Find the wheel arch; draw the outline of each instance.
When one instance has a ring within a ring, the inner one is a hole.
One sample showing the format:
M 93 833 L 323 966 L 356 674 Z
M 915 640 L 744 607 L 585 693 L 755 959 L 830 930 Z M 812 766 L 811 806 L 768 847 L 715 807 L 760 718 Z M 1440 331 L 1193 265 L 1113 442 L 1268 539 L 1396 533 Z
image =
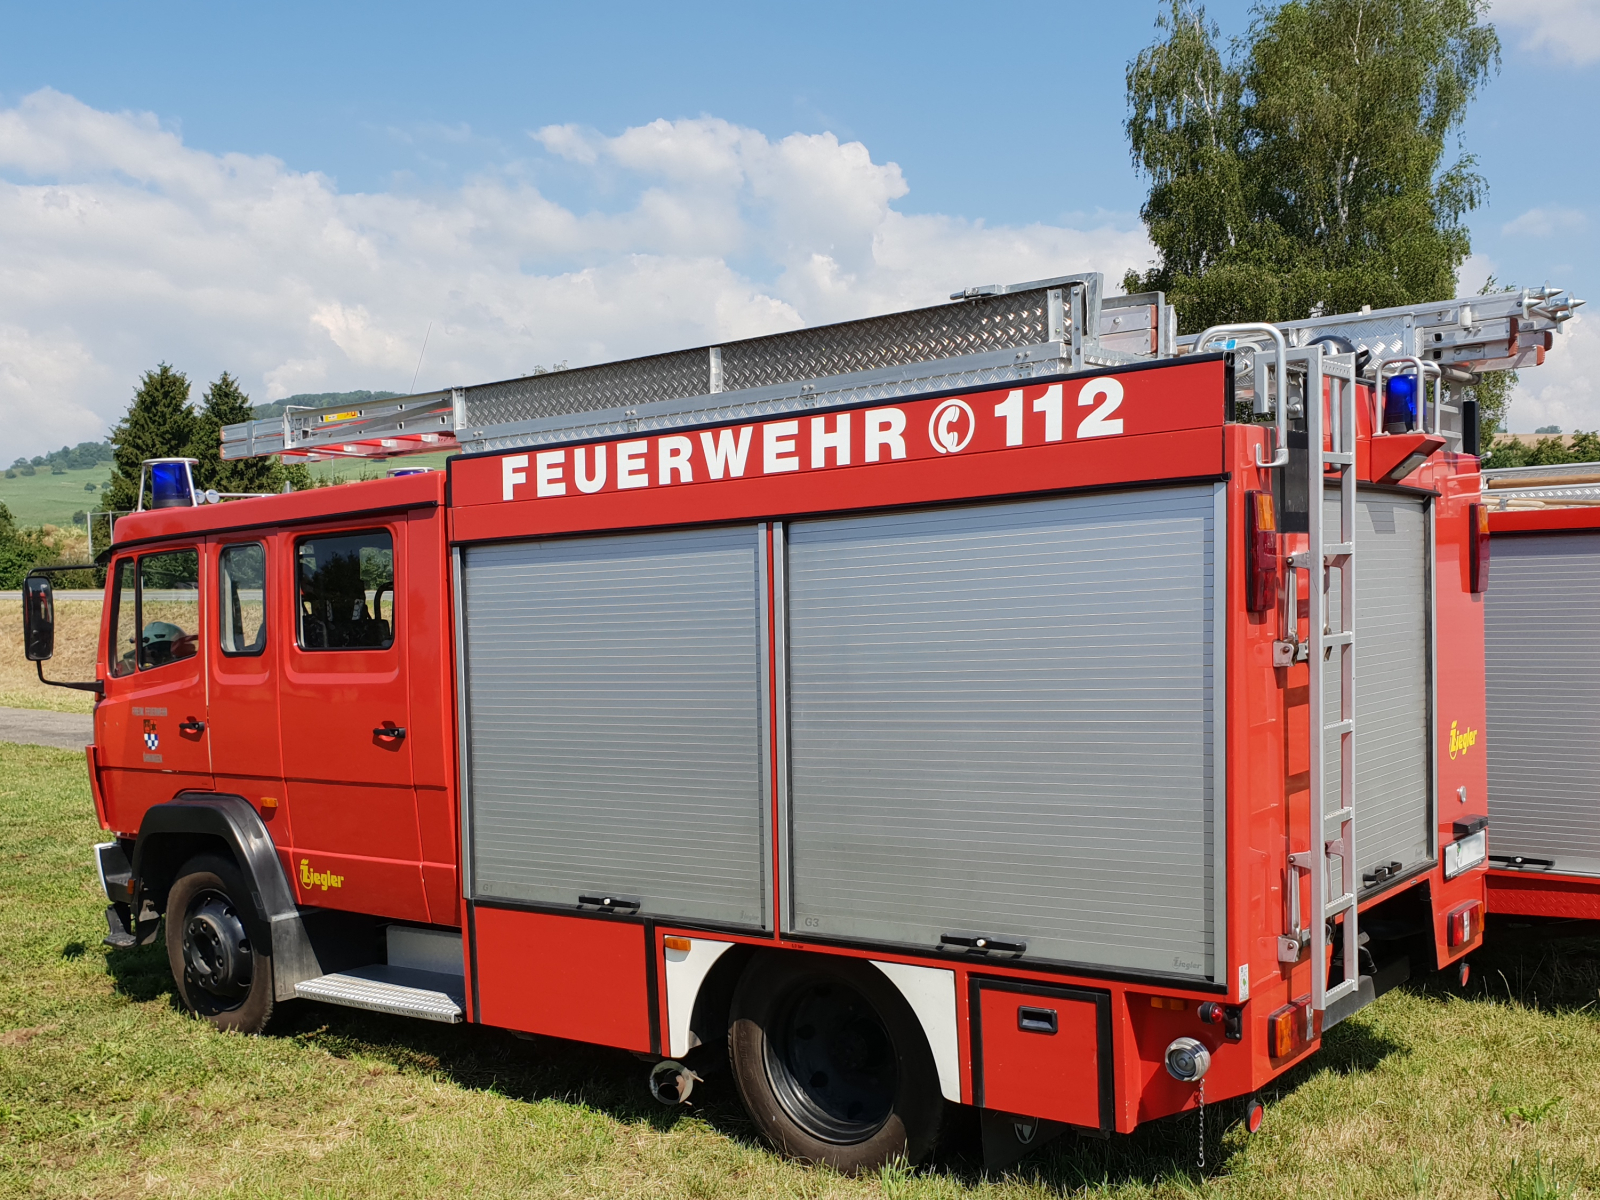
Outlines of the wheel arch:
M 148 898 L 158 911 L 165 911 L 168 894 L 183 865 L 198 853 L 213 852 L 230 859 L 245 877 L 249 895 L 240 898 L 249 935 L 273 957 L 277 999 L 291 998 L 295 984 L 322 974 L 301 920 L 294 893 L 264 822 L 248 800 L 233 794 L 188 792 L 150 808 L 143 817 L 133 851 L 132 872 L 140 897 Z

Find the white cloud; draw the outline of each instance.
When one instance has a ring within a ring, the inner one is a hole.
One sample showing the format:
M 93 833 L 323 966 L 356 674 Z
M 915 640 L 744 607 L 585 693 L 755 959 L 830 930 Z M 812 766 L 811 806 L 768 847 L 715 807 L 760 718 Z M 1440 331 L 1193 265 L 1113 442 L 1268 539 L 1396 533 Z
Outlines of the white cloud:
M 1519 383 L 1511 398 L 1507 426 L 1512 432 L 1528 432 L 1551 423 L 1566 431 L 1600 429 L 1600 388 L 1595 384 L 1600 375 L 1600 322 L 1579 316 L 1566 323 L 1562 333 L 1557 334 L 1543 366 L 1519 372 Z
M 1535 207 L 1503 225 L 1501 232 L 1507 236 L 1548 237 L 1558 233 L 1571 233 L 1583 231 L 1587 226 L 1587 216 L 1577 209 L 1555 207 L 1549 208 Z
M 1600 5 L 1593 0 L 1495 0 L 1492 11 L 1495 24 L 1520 31 L 1523 48 L 1547 52 L 1558 61 L 1577 66 L 1587 66 L 1600 60 Z
M 611 195 L 631 197 L 618 211 L 573 211 L 539 192 L 526 163 L 436 194 L 342 193 L 323 174 L 294 172 L 272 157 L 198 152 L 150 114 L 104 113 L 45 89 L 0 112 L 0 419 L 7 458 L 98 435 L 121 415 L 140 372 L 164 360 L 187 372 L 198 387 L 229 369 L 259 401 L 303 391 L 409 387 L 425 328 L 433 326 L 418 387 L 489 381 L 560 360 L 577 365 L 934 303 L 961 286 L 1098 268 L 1114 278 L 1152 255 L 1134 218 L 1089 230 L 1046 225 L 1003 227 L 894 209 L 909 188 L 898 167 L 830 134 L 794 134 L 778 140 L 713 118 L 652 122 L 609 138 L 572 126 L 547 126 L 532 137 Z

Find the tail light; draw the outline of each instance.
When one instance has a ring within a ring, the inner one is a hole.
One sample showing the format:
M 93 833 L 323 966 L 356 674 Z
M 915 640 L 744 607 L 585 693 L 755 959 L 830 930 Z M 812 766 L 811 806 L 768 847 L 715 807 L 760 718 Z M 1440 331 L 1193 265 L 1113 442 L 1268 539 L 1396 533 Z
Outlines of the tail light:
M 1265 613 L 1275 606 L 1277 589 L 1278 539 L 1273 498 L 1271 492 L 1255 490 L 1246 492 L 1246 575 L 1247 609 L 1252 613 Z
M 1447 942 L 1450 948 L 1459 948 L 1469 944 L 1478 938 L 1481 933 L 1481 906 L 1479 902 L 1473 901 L 1458 906 L 1449 912 L 1447 918 Z
M 1469 591 L 1473 594 L 1482 594 L 1487 590 L 1490 556 L 1489 507 L 1481 502 L 1468 505 L 1469 521 Z
M 1316 1015 L 1307 998 L 1275 1010 L 1267 1019 L 1268 1046 L 1271 1057 L 1281 1059 L 1297 1054 L 1311 1043 L 1318 1035 Z

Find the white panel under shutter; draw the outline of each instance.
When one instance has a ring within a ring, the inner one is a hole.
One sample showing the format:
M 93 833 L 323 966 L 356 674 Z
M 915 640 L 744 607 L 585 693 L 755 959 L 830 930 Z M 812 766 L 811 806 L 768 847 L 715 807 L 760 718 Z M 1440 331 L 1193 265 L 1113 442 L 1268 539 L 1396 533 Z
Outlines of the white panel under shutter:
M 1494 535 L 1486 605 L 1490 849 L 1495 854 L 1553 859 L 1559 872 L 1600 875 L 1600 661 L 1600 623 L 1595 617 L 1600 590 L 1600 533 Z
M 947 932 L 981 932 L 1027 939 L 1027 957 L 1198 976 L 1213 974 L 1213 682 L 1214 490 L 1206 485 L 793 523 L 788 529 L 788 673 L 792 922 L 797 932 L 928 946 Z
M 467 548 L 463 559 L 474 896 L 574 906 L 580 894 L 600 892 L 640 897 L 644 913 L 760 927 L 765 921 L 765 814 L 760 563 L 764 542 L 755 526 L 543 541 Z

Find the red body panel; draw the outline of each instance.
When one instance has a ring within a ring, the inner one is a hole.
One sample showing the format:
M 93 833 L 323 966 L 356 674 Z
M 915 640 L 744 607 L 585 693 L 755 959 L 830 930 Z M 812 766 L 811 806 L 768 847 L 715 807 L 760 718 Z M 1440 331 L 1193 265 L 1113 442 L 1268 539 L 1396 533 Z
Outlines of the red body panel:
M 644 927 L 640 924 L 480 907 L 474 911 L 478 1021 L 507 1028 L 645 1052 L 651 1051 L 647 947 Z

